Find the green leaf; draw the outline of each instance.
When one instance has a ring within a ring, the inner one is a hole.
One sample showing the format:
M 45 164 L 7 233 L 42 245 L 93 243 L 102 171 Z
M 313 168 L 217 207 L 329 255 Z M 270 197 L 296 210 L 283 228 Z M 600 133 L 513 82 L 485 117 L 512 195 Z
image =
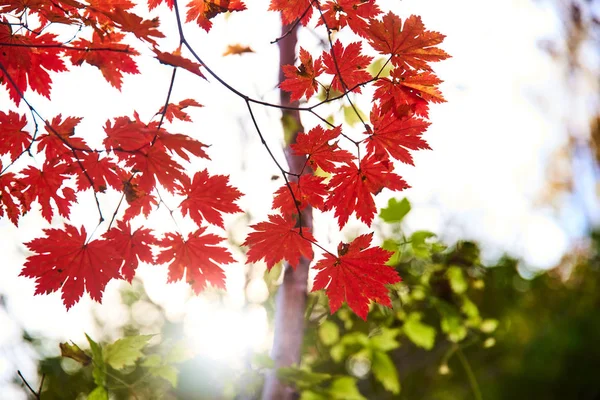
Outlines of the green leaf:
M 284 133 L 285 144 L 288 145 L 292 142 L 292 140 L 297 133 L 300 128 L 298 122 L 295 118 L 293 114 L 289 111 L 284 110 L 282 116 L 281 120 Z
M 94 367 L 92 373 L 93 378 L 95 383 L 99 386 L 103 387 L 106 383 L 106 366 L 104 361 L 102 347 L 97 343 L 93 340 L 86 334 L 87 339 L 92 353 L 92 360 Z
M 297 367 L 284 367 L 277 370 L 277 377 L 283 381 L 287 382 L 292 383 L 299 387 L 312 387 L 319 384 L 331 379 L 331 374 L 313 372 L 301 369 Z
M 144 358 L 144 360 L 140 364 L 144 367 L 155 367 L 159 366 L 163 364 L 162 357 L 158 354 L 153 354 Z
M 441 324 L 442 331 L 447 334 L 449 340 L 455 343 L 459 342 L 466 337 L 467 333 L 467 329 L 464 325 L 462 319 L 457 311 L 448 306 L 446 306 L 441 308 L 442 317 Z
M 400 255 L 402 254 L 400 251 L 400 245 L 395 240 L 389 239 L 385 239 L 382 244 L 381 247 L 382 249 L 392 251 L 394 252 L 390 258 L 385 264 L 388 265 L 392 266 L 396 265 L 401 262 L 400 261 Z
M 122 338 L 115 342 L 106 346 L 105 361 L 107 363 L 114 369 L 119 370 L 127 366 L 133 366 L 138 359 L 144 355 L 140 350 L 146 346 L 148 342 L 154 335 L 139 335 Z
M 421 230 L 422 231 L 417 231 L 412 234 L 411 237 L 411 243 L 419 245 L 425 244 L 425 241 L 430 238 L 435 237 L 437 237 L 435 233 L 429 231 L 425 231 Z
M 367 67 L 367 71 L 374 77 L 381 71 L 378 77 L 388 77 L 393 67 L 389 61 L 386 65 L 387 58 L 378 58 Z
M 344 358 L 345 354 L 345 346 L 340 343 L 335 345 L 331 348 L 330 353 L 331 356 L 334 361 L 339 363 Z
M 330 398 L 338 400 L 366 400 L 365 396 L 362 396 L 357 387 L 355 379 L 351 377 L 343 377 L 335 379 L 329 389 Z
M 319 101 L 321 102 L 327 100 L 327 92 L 325 88 L 320 86 L 318 91 L 316 95 L 318 100 Z
M 419 285 L 415 285 L 410 292 L 412 299 L 419 301 L 425 299 L 427 295 L 424 287 L 423 287 Z
M 326 396 L 308 390 L 302 392 L 300 398 L 300 400 L 328 400 L 330 399 Z
M 186 347 L 183 341 L 179 341 L 172 346 L 168 352 L 165 357 L 165 364 L 172 364 L 181 363 L 193 358 L 193 354 L 188 347 Z
M 61 350 L 61 356 L 63 357 L 72 359 L 85 366 L 89 365 L 93 359 L 89 356 L 75 344 L 64 343 L 60 343 L 59 346 Z
M 382 209 L 379 215 L 381 219 L 388 223 L 393 223 L 402 221 L 411 209 L 410 202 L 405 198 L 399 201 L 394 198 L 390 198 L 388 202 L 388 206 Z
M 267 286 L 270 290 L 276 287 L 277 282 L 281 276 L 283 269 L 283 262 L 279 262 L 273 266 L 270 270 L 268 269 L 265 270 L 263 277 Z
M 467 324 L 472 327 L 478 327 L 481 323 L 481 319 L 477 305 L 465 296 L 463 299 L 463 303 L 461 307 L 461 311 L 467 316 Z
M 398 379 L 398 374 L 395 366 L 389 355 L 383 352 L 377 352 L 373 352 L 372 363 L 372 370 L 375 377 L 383 386 L 387 390 L 395 394 L 400 393 L 400 383 Z
M 332 177 L 332 173 L 327 172 L 323 170 L 319 167 L 317 167 L 317 168 L 313 173 L 315 176 L 320 177 L 327 179 L 331 178 Z
M 370 338 L 369 343 L 369 347 L 372 349 L 381 351 L 386 352 L 397 348 L 400 346 L 398 341 L 395 339 L 400 331 L 399 329 L 391 329 L 383 327 L 381 329 L 381 333 L 377 335 Z
M 178 380 L 178 369 L 171 365 L 162 365 L 162 366 L 150 368 L 149 373 L 153 376 L 164 378 L 166 380 L 173 386 L 171 387 L 176 387 Z
M 107 400 L 109 399 L 107 390 L 102 386 L 98 386 L 88 395 L 87 400 Z
M 339 342 L 345 345 L 351 345 L 356 344 L 360 345 L 364 347 L 368 345 L 369 341 L 369 339 L 367 335 L 361 332 L 353 332 L 351 333 L 345 334 Z
M 336 90 L 329 86 L 328 88 L 323 90 L 322 95 L 322 97 L 319 97 L 320 102 L 321 101 L 340 97 L 344 94 L 343 93 Z
M 344 307 L 344 308 L 339 309 L 336 313 L 337 317 L 342 321 L 344 322 L 344 328 L 347 330 L 353 329 L 352 328 L 354 324 L 353 316 L 354 314 L 349 311 L 349 309 Z M 327 303 L 325 304 L 328 304 L 328 300 Z
M 430 245 L 425 241 L 428 239 L 437 236 L 433 233 L 428 231 L 416 231 L 411 235 L 410 240 L 411 245 L 414 255 L 419 258 L 427 258 L 431 257 L 431 252 Z
M 275 364 L 274 360 L 267 354 L 265 353 L 257 353 L 253 355 L 252 360 L 252 364 L 257 368 L 271 369 L 274 368 Z
M 90 345 L 90 347 L 92 354 L 92 358 L 95 363 L 103 363 L 103 359 L 102 350 L 101 346 L 93 340 L 86 334 L 85 335 Z
M 461 268 L 456 266 L 450 266 L 447 271 L 446 274 L 449 280 L 450 285 L 452 289 L 455 293 L 460 294 L 464 293 L 468 288 L 468 284 L 464 276 Z
M 356 112 L 355 109 L 351 106 L 343 106 L 343 110 L 344 118 L 345 121 L 348 125 L 353 126 L 357 124 L 357 123 L 361 123 L 361 118 L 360 120 L 361 117 L 363 121 L 367 121 L 368 119 L 366 116 L 360 109 L 356 108 Z M 358 116 L 357 114 L 358 111 Z M 360 119 L 359 117 L 360 114 Z
M 399 249 L 400 245 L 398 242 L 392 239 L 385 239 L 382 244 L 381 247 L 385 250 L 392 251 L 396 251 Z
M 486 319 L 484 320 L 483 320 L 480 326 L 480 330 L 485 333 L 490 333 L 494 332 L 497 328 L 499 323 L 498 320 L 494 319 Z
M 339 341 L 339 328 L 335 323 L 325 320 L 319 327 L 318 333 L 321 340 L 326 346 L 330 346 L 334 344 Z
M 436 330 L 432 327 L 421 322 L 421 314 L 414 312 L 409 314 L 403 327 L 405 335 L 416 345 L 427 350 L 431 350 L 433 347 L 435 342 Z

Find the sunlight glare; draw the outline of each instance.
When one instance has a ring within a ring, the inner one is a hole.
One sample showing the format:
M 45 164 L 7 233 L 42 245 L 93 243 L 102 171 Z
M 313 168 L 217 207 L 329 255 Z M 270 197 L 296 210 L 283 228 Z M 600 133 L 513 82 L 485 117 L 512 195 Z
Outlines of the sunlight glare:
M 234 368 L 244 368 L 244 359 L 250 352 L 265 350 L 268 345 L 268 324 L 266 311 L 263 306 L 253 305 L 249 306 L 244 309 L 234 309 L 212 302 L 202 297 L 191 298 L 188 303 L 184 323 L 184 330 L 187 340 L 197 355 L 222 363 Z

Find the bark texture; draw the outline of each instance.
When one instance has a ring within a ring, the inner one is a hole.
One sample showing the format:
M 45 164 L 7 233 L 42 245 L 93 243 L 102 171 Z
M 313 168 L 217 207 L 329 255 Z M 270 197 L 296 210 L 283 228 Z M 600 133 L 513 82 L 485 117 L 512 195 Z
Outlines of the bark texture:
M 295 364 L 299 364 L 304 333 L 304 316 L 306 305 L 309 264 L 312 261 L 303 257 L 295 270 L 289 265 L 285 265 L 283 282 L 276 297 L 275 325 L 274 340 L 272 355 L 275 362 L 275 369 Z M 297 134 L 303 131 L 299 111 L 283 110 L 282 119 L 287 127 L 293 126 L 294 130 L 284 151 L 290 172 L 299 173 L 305 165 L 307 159 L 302 156 L 295 156 L 289 147 L 289 143 L 295 143 Z M 266 378 L 262 396 L 262 400 L 288 400 L 297 399 L 299 395 L 294 388 L 284 384 L 278 380 L 274 370 Z M 282 35 L 286 35 L 284 39 L 279 41 L 280 63 L 279 82 L 285 79 L 281 66 L 295 63 L 297 38 L 297 26 L 290 31 L 290 26 L 282 26 Z M 312 230 L 312 211 L 310 207 L 302 211 L 302 225 Z M 286 92 L 280 91 L 281 105 L 298 105 L 290 102 L 290 97 Z

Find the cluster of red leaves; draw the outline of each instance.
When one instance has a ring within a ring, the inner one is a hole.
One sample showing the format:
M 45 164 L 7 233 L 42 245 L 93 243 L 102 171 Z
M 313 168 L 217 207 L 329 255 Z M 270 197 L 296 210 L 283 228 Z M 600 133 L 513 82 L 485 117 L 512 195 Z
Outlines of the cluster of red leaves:
M 242 211 L 236 202 L 243 194 L 230 185 L 228 177 L 201 170 L 190 175 L 184 165 L 194 158 L 208 159 L 207 145 L 185 134 L 169 132 L 164 124 L 175 120 L 191 122 L 188 107 L 202 107 L 194 98 L 163 105 L 152 120 L 145 122 L 136 114 L 109 119 L 104 126 L 103 148 L 95 149 L 76 133 L 81 117 L 59 115 L 43 122 L 43 134 L 37 124 L 30 130 L 26 114 L 0 111 L 0 159 L 0 217 L 6 215 L 15 226 L 36 202 L 49 223 L 57 213 L 68 222 L 73 204 L 78 201 L 78 194 L 91 188 L 95 198 L 110 189 L 121 193 L 125 203 L 119 219 L 99 239 L 88 235 L 85 228 L 66 223 L 64 228 L 44 229 L 45 236 L 25 243 L 32 252 L 20 274 L 37 280 L 36 294 L 60 291 L 68 309 L 87 291 L 94 300 L 100 301 L 105 287 L 112 278 L 131 281 L 140 262 L 168 264 L 168 282 L 185 279 L 197 294 L 209 284 L 223 289 L 225 282 L 221 265 L 235 262 L 228 250 L 220 244 L 224 239 L 207 231 L 206 223 L 224 229 L 223 215 Z M 272 207 L 275 213 L 255 225 L 243 244 L 248 247 L 247 262 L 265 261 L 269 269 L 283 260 L 296 267 L 302 258 L 313 259 L 314 236 L 299 220 L 299 212 L 308 207 L 334 212 L 341 230 L 353 214 L 370 227 L 376 213 L 374 197 L 384 189 L 403 190 L 409 186 L 394 170 L 394 159 L 412 165 L 410 150 L 429 148 L 421 136 L 428 126 L 428 103 L 444 101 L 429 63 L 449 57 L 437 46 L 445 36 L 425 29 L 419 17 L 411 16 L 403 21 L 394 13 L 383 14 L 375 0 L 271 0 L 269 9 L 280 13 L 283 23 L 300 23 L 306 26 L 316 17 L 315 26 L 325 25 L 327 32 L 349 29 L 358 39 L 346 45 L 339 41 L 316 57 L 301 47 L 298 66 L 282 66 L 286 78 L 279 86 L 290 94 L 291 101 L 310 100 L 322 86 L 328 92 L 361 93 L 361 87 L 371 83 L 375 88 L 369 122 L 364 124 L 366 136 L 355 142 L 365 149 L 361 157 L 341 148 L 342 126 L 318 126 L 298 135 L 291 151 L 306 158 L 306 167 L 275 192 Z M 139 74 L 136 58 L 142 53 L 126 43 L 137 37 L 137 43 L 150 47 L 159 63 L 176 68 L 182 68 L 204 79 L 201 62 L 181 56 L 181 46 L 172 52 L 159 51 L 157 40 L 164 37 L 158 18 L 144 19 L 132 11 L 135 5 L 131 0 L 108 1 L 92 0 L 6 0 L 0 6 L 0 81 L 17 107 L 30 89 L 50 99 L 53 72 L 63 72 L 86 63 L 97 68 L 108 83 L 121 91 L 124 74 Z M 326 290 L 333 313 L 345 302 L 362 318 L 366 318 L 370 301 L 391 305 L 386 286 L 401 280 L 394 269 L 386 265 L 391 253 L 371 245 L 372 233 L 339 245 L 337 255 L 325 252 L 313 267 L 318 271 L 313 290 Z M 167 232 L 161 238 L 148 228 L 132 229 L 132 219 L 142 214 L 147 217 L 159 205 L 158 187 L 183 198 L 178 207 L 181 217 L 189 217 L 198 229 L 187 235 Z M 185 11 L 186 20 L 209 32 L 214 19 L 221 14 L 246 10 L 242 0 L 190 0 Z M 373 58 L 362 52 L 366 46 L 385 56 L 393 68 L 388 77 L 373 76 L 366 70 Z M 84 33 L 66 44 L 48 30 L 52 24 L 75 25 Z M 40 161 L 15 172 L 8 171 L 23 154 L 30 154 Z M 175 0 L 147 0 L 149 11 L 163 5 L 176 12 Z M 27 25 L 28 15 L 41 24 L 35 30 Z M 331 176 L 327 179 L 312 174 L 318 169 Z
M 294 214 L 307 206 L 326 211 L 332 209 L 341 229 L 353 215 L 370 227 L 376 213 L 374 197 L 385 188 L 397 191 L 407 188 L 407 183 L 395 173 L 394 160 L 413 165 L 410 150 L 430 149 L 422 135 L 428 127 L 428 103 L 445 102 L 438 88 L 441 81 L 432 71 L 429 63 L 445 59 L 449 56 L 436 46 L 442 42 L 444 35 L 426 30 L 419 17 L 411 16 L 402 22 L 401 18 L 391 12 L 379 18 L 381 11 L 374 0 L 333 0 L 311 4 L 319 17 L 316 25 L 324 25 L 330 30 L 349 29 L 362 40 L 343 45 L 339 40 L 317 57 L 300 48 L 299 66 L 283 66 L 286 79 L 279 86 L 289 92 L 292 100 L 309 99 L 322 87 L 344 93 L 352 92 L 361 93 L 361 87 L 368 84 L 375 86 L 369 123 L 364 124 L 364 138 L 358 142 L 367 151 L 359 158 L 340 148 L 338 143 L 342 136 L 342 126 L 335 126 L 328 129 L 318 126 L 298 136 L 296 143 L 291 146 L 296 155 L 306 156 L 312 170 L 319 168 L 332 176 L 328 181 L 309 175 L 303 175 L 290 187 L 284 186 L 277 191 L 273 206 L 285 215 Z M 372 235 L 362 235 L 349 244 L 340 243 L 337 256 L 327 252 L 314 268 L 319 271 L 312 290 L 326 289 L 332 313 L 345 301 L 356 314 L 366 319 L 370 300 L 389 306 L 390 300 L 385 286 L 401 280 L 395 270 L 385 265 L 391 254 L 377 247 L 369 248 Z M 373 58 L 362 53 L 365 44 L 384 56 L 392 67 L 389 77 L 372 76 L 366 69 Z M 282 14 L 284 22 L 301 18 L 304 24 L 312 12 L 288 7 Z M 282 196 L 287 191 L 293 193 L 295 202 L 285 201 Z M 270 7 L 280 9 L 282 2 L 273 0 Z M 300 252 L 286 254 L 288 260 L 297 258 Z

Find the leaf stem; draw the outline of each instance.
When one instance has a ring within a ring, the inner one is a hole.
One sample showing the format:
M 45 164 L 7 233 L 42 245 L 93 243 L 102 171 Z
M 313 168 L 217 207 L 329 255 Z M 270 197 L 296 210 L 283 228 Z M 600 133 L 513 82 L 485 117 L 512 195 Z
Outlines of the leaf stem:
M 478 400 L 483 400 L 483 399 L 478 382 L 468 360 L 464 354 L 460 346 L 456 345 L 456 350 L 455 352 L 465 371 L 475 399 Z

